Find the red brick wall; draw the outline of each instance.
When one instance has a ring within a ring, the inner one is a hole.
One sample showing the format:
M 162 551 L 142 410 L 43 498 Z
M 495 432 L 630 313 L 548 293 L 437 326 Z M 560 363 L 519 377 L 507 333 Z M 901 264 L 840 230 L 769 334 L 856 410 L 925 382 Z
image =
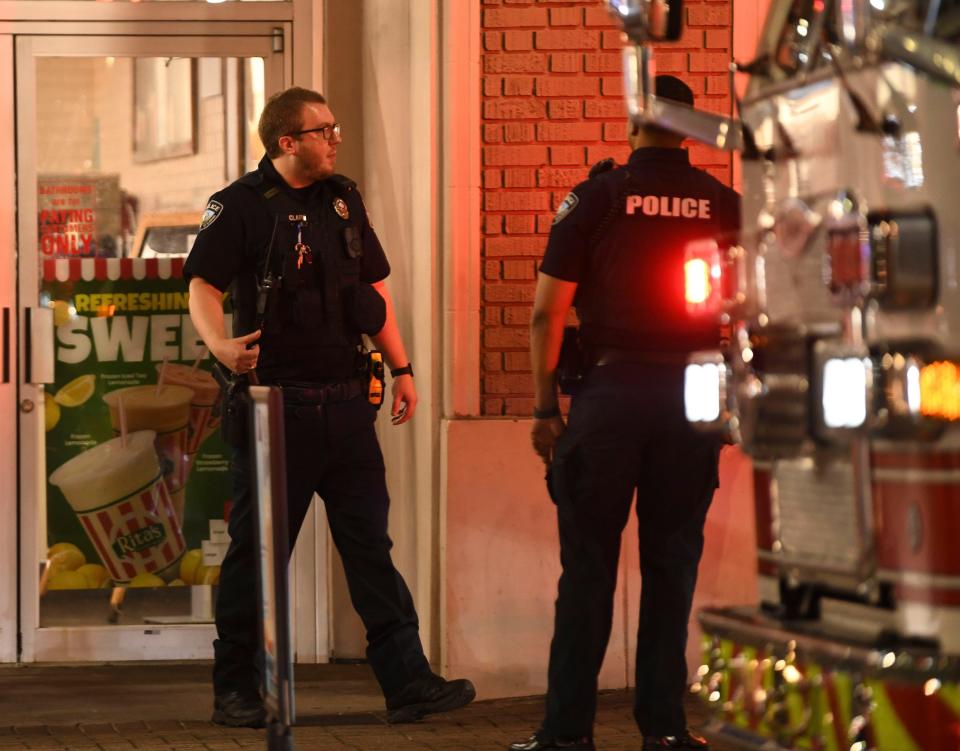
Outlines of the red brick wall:
M 483 181 L 482 414 L 529 416 L 534 402 L 529 357 L 529 326 L 537 269 L 555 209 L 572 186 L 584 179 L 591 164 L 610 155 L 622 163 L 629 154 L 621 72 L 622 36 L 600 0 L 483 0 L 483 76 L 482 97 Z M 732 55 L 731 0 L 687 0 L 685 34 L 678 43 L 661 47 L 656 57 L 657 72 L 678 74 L 694 89 L 698 108 L 729 113 L 727 66 Z M 691 161 L 729 183 L 731 166 L 728 155 L 700 145 L 691 145 Z

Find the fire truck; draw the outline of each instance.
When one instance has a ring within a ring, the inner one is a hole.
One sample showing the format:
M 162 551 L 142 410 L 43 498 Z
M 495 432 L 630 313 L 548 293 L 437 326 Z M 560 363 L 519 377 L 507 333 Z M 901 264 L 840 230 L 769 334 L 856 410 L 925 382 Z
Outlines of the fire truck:
M 687 304 L 691 314 L 715 316 L 726 334 L 720 349 L 691 355 L 685 380 L 686 417 L 700 429 L 724 431 L 752 459 L 760 603 L 752 607 L 715 608 L 700 613 L 705 657 L 693 687 L 711 707 L 709 733 L 738 748 L 777 751 L 952 751 L 960 748 L 960 1 L 944 0 L 772 0 L 754 60 L 730 68 L 736 110 L 728 118 L 657 99 L 652 85 L 655 57 L 652 45 L 680 38 L 683 0 L 607 0 L 629 39 L 623 55 L 628 111 L 633 122 L 656 124 L 722 149 L 740 152 L 743 188 L 741 231 L 736 239 L 708 238 L 686 247 Z M 734 95 L 737 72 L 750 76 L 742 100 Z

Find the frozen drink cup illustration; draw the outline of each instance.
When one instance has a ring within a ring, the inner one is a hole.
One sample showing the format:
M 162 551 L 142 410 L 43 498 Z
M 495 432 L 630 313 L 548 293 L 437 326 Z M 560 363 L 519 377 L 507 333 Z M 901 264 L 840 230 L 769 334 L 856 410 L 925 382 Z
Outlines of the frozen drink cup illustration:
M 176 575 L 179 560 L 186 547 L 169 491 L 163 478 L 155 447 L 156 433 L 143 430 L 109 440 L 70 459 L 51 474 L 50 482 L 59 488 L 74 511 L 112 579 L 119 584 L 127 583 L 140 574 L 152 573 L 171 578 Z
M 220 400 L 221 392 L 219 386 L 209 371 L 180 364 L 157 363 L 158 381 L 162 372 L 163 384 L 175 385 L 192 389 L 194 396 L 191 404 L 187 451 L 191 457 L 197 453 L 201 444 L 218 428 L 221 417 Z
M 187 447 L 187 437 L 193 391 L 185 387 L 173 385 L 145 385 L 118 389 L 107 393 L 102 397 L 108 406 L 114 433 L 119 436 L 121 432 L 120 404 L 122 400 L 128 431 L 150 430 L 156 434 L 156 448 L 160 456 L 162 473 L 175 508 L 178 521 L 182 524 L 185 486 L 189 470 Z

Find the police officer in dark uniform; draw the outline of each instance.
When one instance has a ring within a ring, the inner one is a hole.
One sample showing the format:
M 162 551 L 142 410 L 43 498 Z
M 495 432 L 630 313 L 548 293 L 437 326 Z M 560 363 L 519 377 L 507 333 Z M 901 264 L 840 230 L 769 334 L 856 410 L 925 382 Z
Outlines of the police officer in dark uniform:
M 687 730 L 682 700 L 686 685 L 685 645 L 706 513 L 717 484 L 719 445 L 715 438 L 694 433 L 684 419 L 683 370 L 688 352 L 718 346 L 716 325 L 692 322 L 685 310 L 683 255 L 688 240 L 731 237 L 739 222 L 739 196 L 706 173 L 692 167 L 680 136 L 649 125 L 635 130 L 630 142 L 634 149 L 625 167 L 601 164 L 567 196 L 556 215 L 539 275 L 532 321 L 532 358 L 536 391 L 532 444 L 547 466 L 548 489 L 557 507 L 562 563 L 549 665 L 545 719 L 531 738 L 511 745 L 512 751 L 591 751 L 598 676 L 609 638 L 622 532 L 637 490 L 642 585 L 636 668 L 635 718 L 644 737 L 644 749 L 704 749 L 707 742 Z M 578 312 L 585 371 L 565 425 L 558 408 L 556 377 L 565 323 L 572 304 Z M 692 106 L 693 92 L 676 77 L 658 76 L 656 95 Z
M 362 334 L 368 334 L 393 368 L 392 422 L 400 425 L 413 417 L 417 401 L 413 377 L 385 284 L 390 268 L 354 182 L 333 172 L 341 130 L 320 93 L 294 87 L 269 98 L 259 122 L 259 135 L 267 151 L 258 168 L 211 197 L 183 272 L 190 285 L 190 313 L 197 330 L 217 360 L 237 376 L 256 370 L 260 382 L 283 387 L 290 540 L 292 548 L 315 491 L 324 500 L 332 537 L 342 558 L 352 601 L 366 627 L 369 661 L 386 699 L 389 721 L 402 722 L 463 706 L 475 698 L 474 686 L 467 680 L 446 681 L 432 672 L 422 651 L 416 611 L 409 590 L 392 563 L 387 525 L 389 503 L 382 456 L 374 430 L 376 409 L 368 399 L 367 357 L 362 351 Z M 232 454 L 234 493 L 229 528 L 231 543 L 222 566 L 216 614 L 213 721 L 222 725 L 262 727 L 266 718 L 259 693 L 255 545 L 250 462 L 240 421 L 230 420 L 226 431 L 237 447 Z M 229 288 L 234 306 L 233 337 L 225 336 L 221 297 Z

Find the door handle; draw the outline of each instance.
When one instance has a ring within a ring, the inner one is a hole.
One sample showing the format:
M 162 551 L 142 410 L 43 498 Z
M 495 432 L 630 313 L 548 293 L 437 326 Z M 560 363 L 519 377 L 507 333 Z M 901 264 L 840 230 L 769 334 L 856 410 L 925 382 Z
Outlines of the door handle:
M 37 385 L 54 383 L 54 310 L 46 307 L 34 308 L 26 307 L 24 311 L 24 383 Z

